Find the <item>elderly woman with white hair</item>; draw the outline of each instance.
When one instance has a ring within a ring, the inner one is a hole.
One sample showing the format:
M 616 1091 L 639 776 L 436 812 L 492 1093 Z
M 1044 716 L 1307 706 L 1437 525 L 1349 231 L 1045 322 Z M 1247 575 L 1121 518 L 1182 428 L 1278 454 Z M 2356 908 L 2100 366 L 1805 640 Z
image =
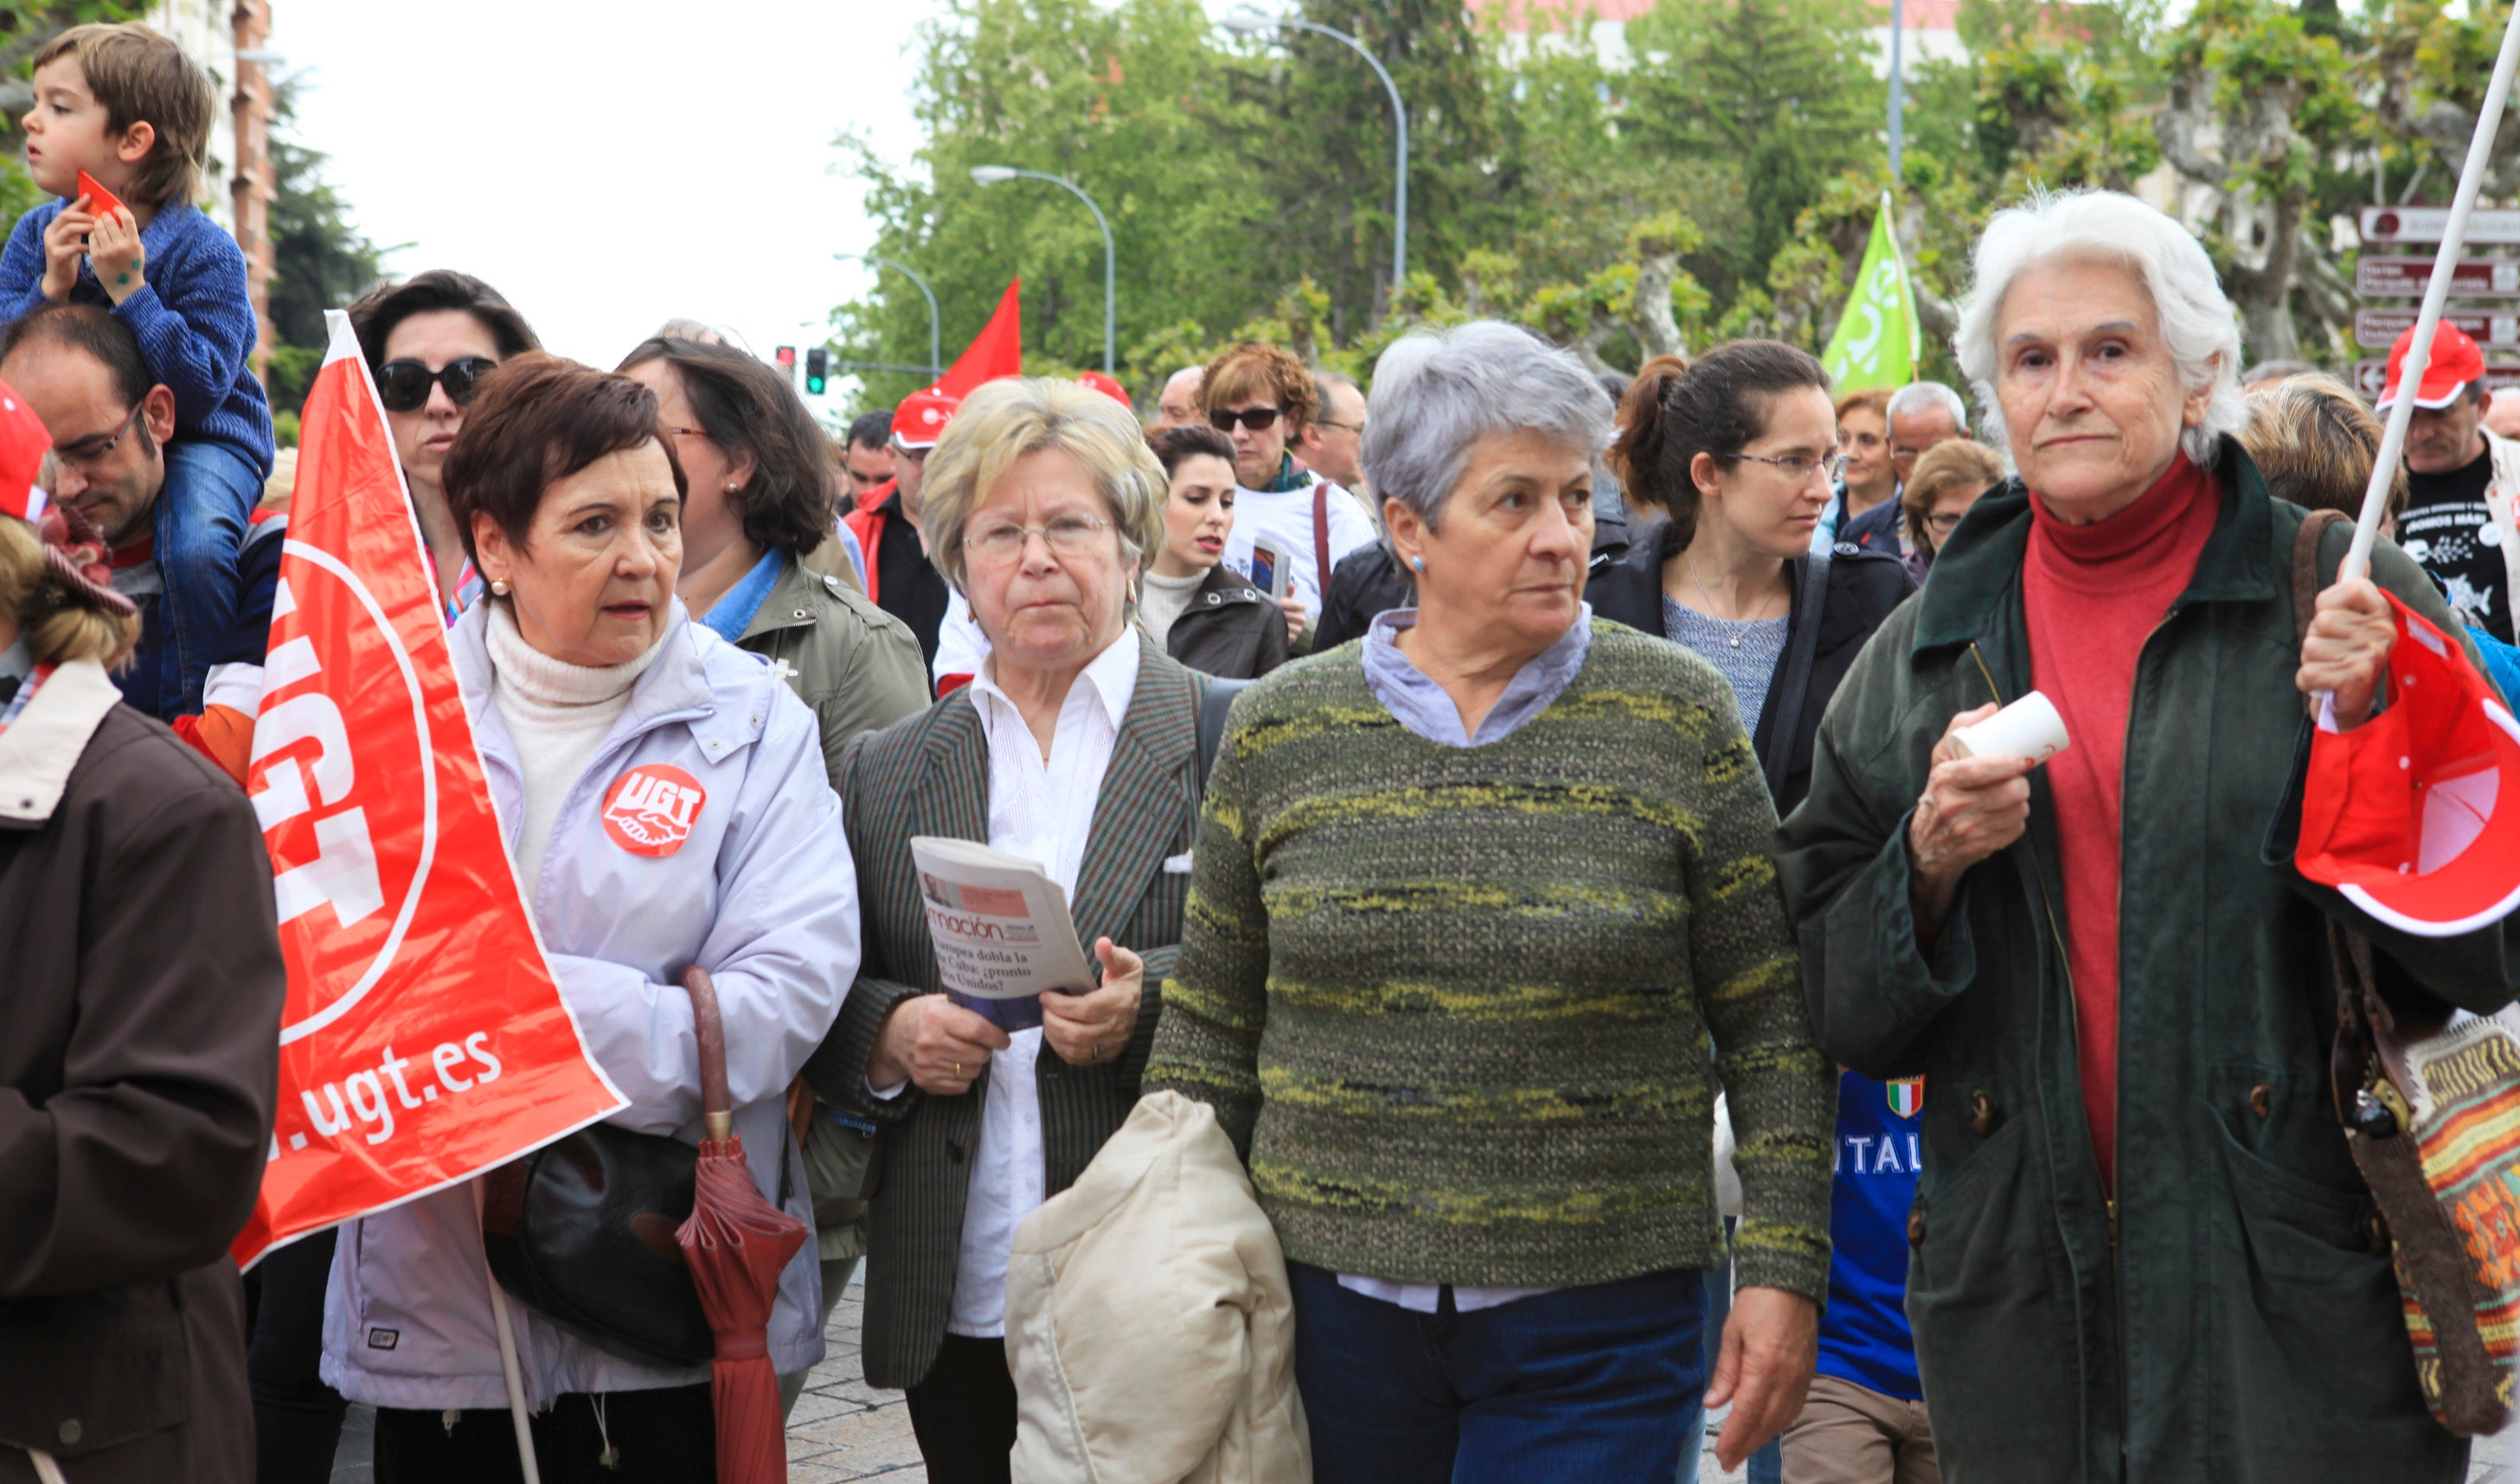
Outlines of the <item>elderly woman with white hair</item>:
M 1362 456 L 1418 604 L 1379 615 L 1365 639 L 1273 673 L 1236 698 L 1209 787 L 1183 944 L 1146 1081 L 1210 1103 L 1239 1148 L 1287 1258 L 1296 1314 L 1296 1371 L 1321 1483 L 1673 1478 L 1700 1399 L 1734 1407 L 1718 1451 L 1731 1467 L 1795 1417 L 1813 1372 L 1817 1309 L 1826 1284 L 1831 1083 L 1811 1038 L 1773 852 L 1773 809 L 1726 680 L 1688 651 L 1593 616 L 1584 600 L 1595 461 L 1611 434 L 1611 403 L 1578 360 L 1512 327 L 1486 321 L 1398 341 L 1376 367 Z M 1710 1031 L 1739 1140 L 1745 1213 L 1735 1251 L 1741 1287 L 1708 1386 L 1701 1273 L 1724 1257 L 1711 1173 Z
M 2292 578 L 2302 510 L 2273 500 L 2240 444 L 2236 323 L 2203 248 L 2181 225 L 2123 194 L 2035 196 L 1995 218 L 1981 240 L 1956 348 L 2019 475 L 1980 500 L 1938 555 L 1932 580 L 1878 632 L 1828 710 L 1809 796 L 1785 824 L 1785 872 L 1804 941 L 1814 1022 L 1826 1052 L 1871 1076 L 1927 1078 L 1908 1304 L 1945 1479 L 2458 1481 L 2466 1447 L 2426 1417 L 2381 1228 L 2338 1125 L 2327 1075 L 2335 998 L 2322 917 L 2368 936 L 2406 990 L 2490 1012 L 2510 999 L 2516 964 L 2507 927 L 2410 939 L 2261 854 L 2283 800 L 2306 693 L 2328 693 L 2340 728 L 2371 715 L 2395 636 L 2382 588 L 2448 632 L 2456 625 L 2419 569 L 2383 542 L 2368 579 L 2327 586 L 2298 643 Z M 2048 763 L 1960 753 L 1949 735 L 2035 687 L 2056 704 L 2071 743 Z M 2313 556 L 2332 578 L 2349 534 L 2336 528 Z
M 822 1100 L 874 1120 L 882 1132 L 873 1194 L 863 1355 L 869 1384 L 907 1388 L 910 1417 L 932 1482 L 1008 1480 L 1017 1414 L 1005 1349 L 1007 1267 L 1017 1223 L 1074 1181 L 1133 1107 L 1180 930 L 1198 806 L 1197 713 L 1207 681 L 1172 660 L 1129 619 L 1129 595 L 1144 554 L 1163 543 L 1166 476 L 1125 407 L 1065 381 L 1005 379 L 973 392 L 928 457 L 922 498 L 925 541 L 944 576 L 966 600 L 992 652 L 974 681 L 920 715 L 851 742 L 833 767 L 864 904 L 864 963 L 835 1025 L 805 1072 Z M 1039 1025 L 1015 1029 L 948 1001 L 942 990 L 909 841 L 922 835 L 973 840 L 1037 862 L 1066 893 L 1078 937 L 1099 965 L 1100 984 L 1041 997 Z

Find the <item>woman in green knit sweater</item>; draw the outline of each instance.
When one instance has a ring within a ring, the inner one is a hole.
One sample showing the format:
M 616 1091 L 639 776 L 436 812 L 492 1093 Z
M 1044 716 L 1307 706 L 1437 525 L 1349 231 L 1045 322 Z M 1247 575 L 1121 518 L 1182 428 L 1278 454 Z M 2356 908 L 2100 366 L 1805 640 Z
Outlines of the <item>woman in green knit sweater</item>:
M 1724 680 L 1690 652 L 1593 616 L 1583 601 L 1594 459 L 1610 432 L 1609 401 L 1576 359 L 1510 326 L 1482 323 L 1402 339 L 1377 364 L 1364 458 L 1420 607 L 1381 614 L 1365 640 L 1279 670 L 1237 700 L 1208 791 L 1179 959 L 1145 1082 L 1210 1102 L 1238 1145 L 1286 1255 L 1299 1318 L 1296 1361 L 1320 1482 L 1672 1478 L 1698 1399 L 1735 1407 L 1717 1451 L 1730 1467 L 1797 1415 L 1812 1372 L 1818 1306 L 1825 1292 L 1833 1087 L 1811 1034 L 1773 854 L 1776 817 Z M 1738 1138 L 1745 1211 L 1734 1253 L 1741 1287 L 1710 1383 L 1702 1357 L 1703 1271 L 1724 1255 L 1711 1180 L 1710 1032 Z

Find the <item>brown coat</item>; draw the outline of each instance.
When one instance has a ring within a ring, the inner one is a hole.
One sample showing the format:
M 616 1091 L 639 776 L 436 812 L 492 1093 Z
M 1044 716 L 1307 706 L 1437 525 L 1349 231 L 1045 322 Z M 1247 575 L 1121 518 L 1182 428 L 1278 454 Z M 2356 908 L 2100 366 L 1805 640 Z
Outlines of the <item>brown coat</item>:
M 159 724 L 116 702 L 113 685 L 95 664 L 63 665 L 0 740 L 0 1481 L 34 1478 L 29 1447 L 53 1453 L 72 1480 L 218 1484 L 251 1479 L 254 1442 L 245 1377 L 242 1287 L 226 1248 L 248 1217 L 271 1138 L 284 978 L 268 861 L 252 810 L 237 786 Z

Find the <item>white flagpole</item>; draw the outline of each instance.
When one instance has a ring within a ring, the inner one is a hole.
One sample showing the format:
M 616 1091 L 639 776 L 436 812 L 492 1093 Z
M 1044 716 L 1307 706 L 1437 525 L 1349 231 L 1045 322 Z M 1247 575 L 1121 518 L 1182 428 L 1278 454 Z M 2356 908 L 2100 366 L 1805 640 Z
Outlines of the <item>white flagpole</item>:
M 2337 575 L 2340 582 L 2364 576 L 2415 406 L 2415 394 L 2430 362 L 2435 336 L 2516 70 L 2520 70 L 2520 6 L 2515 6 L 2481 111 L 2406 357 L 2401 364 L 2398 398 L 2391 407 L 2359 519 L 2354 542 Z
M 530 1432 L 528 1410 L 523 1387 L 519 1356 L 504 1292 L 489 1265 L 485 1243 L 483 1272 L 493 1317 L 513 1428 L 516 1436 L 523 1484 L 540 1484 L 538 1460 Z M 487 1195 L 481 1181 L 472 1181 L 477 1216 Z

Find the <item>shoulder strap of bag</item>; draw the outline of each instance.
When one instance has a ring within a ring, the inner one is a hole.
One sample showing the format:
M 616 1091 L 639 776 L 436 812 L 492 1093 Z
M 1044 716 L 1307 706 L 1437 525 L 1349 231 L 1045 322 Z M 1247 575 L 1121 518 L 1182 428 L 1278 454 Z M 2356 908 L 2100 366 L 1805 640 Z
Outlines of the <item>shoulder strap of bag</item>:
M 1197 744 L 1199 785 L 1202 791 L 1219 752 L 1231 703 L 1235 696 L 1251 684 L 1249 680 L 1211 678 L 1206 679 L 1198 700 Z
M 1313 533 L 1317 571 L 1317 606 L 1326 607 L 1331 576 L 1331 565 L 1329 553 L 1328 493 L 1330 486 L 1328 481 L 1317 481 L 1313 493 Z
M 1791 764 L 1794 742 L 1814 664 L 1830 565 L 1830 552 L 1818 549 L 1806 558 L 1794 605 L 1792 630 L 1782 661 L 1772 686 L 1774 723 L 1762 766 L 1772 799 L 1781 800 Z

